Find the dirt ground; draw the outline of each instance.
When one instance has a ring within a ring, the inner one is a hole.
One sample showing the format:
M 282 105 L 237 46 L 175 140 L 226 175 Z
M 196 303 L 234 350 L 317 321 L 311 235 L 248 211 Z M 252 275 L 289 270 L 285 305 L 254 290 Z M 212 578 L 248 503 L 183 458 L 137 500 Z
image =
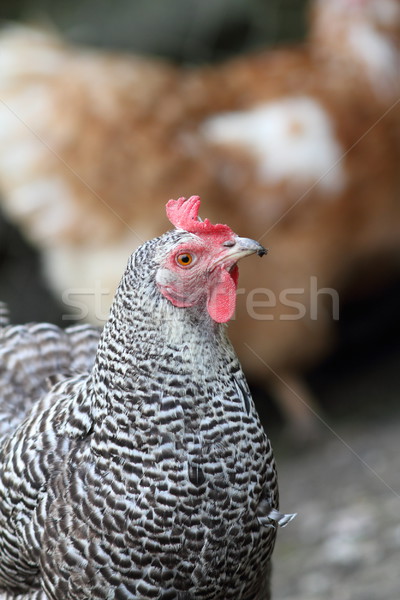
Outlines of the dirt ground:
M 396 600 L 400 598 L 400 413 L 398 405 L 400 376 L 399 367 L 400 351 L 360 372 L 356 376 L 332 386 L 325 394 L 332 398 L 342 396 L 350 403 L 352 398 L 364 398 L 366 410 L 362 411 L 362 400 L 355 412 L 343 419 L 326 418 L 324 426 L 324 439 L 317 445 L 299 453 L 288 452 L 287 447 L 274 440 L 279 471 L 282 510 L 298 513 L 296 519 L 279 532 L 274 561 L 273 600 Z

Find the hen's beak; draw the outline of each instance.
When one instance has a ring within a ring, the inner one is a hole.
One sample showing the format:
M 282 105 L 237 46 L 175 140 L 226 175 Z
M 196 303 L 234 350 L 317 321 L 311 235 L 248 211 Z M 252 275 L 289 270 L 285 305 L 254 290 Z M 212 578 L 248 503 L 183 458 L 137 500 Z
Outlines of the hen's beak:
M 224 248 L 219 256 L 212 264 L 212 271 L 216 266 L 223 265 L 229 272 L 240 259 L 249 255 L 256 253 L 261 257 L 267 253 L 267 250 L 261 244 L 254 240 L 237 236 L 235 238 L 222 244 Z
M 220 257 L 215 261 L 214 265 L 222 263 L 227 263 L 236 264 L 238 260 L 248 255 L 256 253 L 261 257 L 267 253 L 267 250 L 258 242 L 248 238 L 244 238 L 236 236 L 233 240 L 228 241 L 223 244 L 226 249 Z
M 232 250 L 238 255 L 238 259 L 253 253 L 257 253 L 261 257 L 267 253 L 267 249 L 266 249 L 258 242 L 249 238 L 235 237 L 235 243 L 232 247 Z M 227 243 L 230 244 L 230 242 Z

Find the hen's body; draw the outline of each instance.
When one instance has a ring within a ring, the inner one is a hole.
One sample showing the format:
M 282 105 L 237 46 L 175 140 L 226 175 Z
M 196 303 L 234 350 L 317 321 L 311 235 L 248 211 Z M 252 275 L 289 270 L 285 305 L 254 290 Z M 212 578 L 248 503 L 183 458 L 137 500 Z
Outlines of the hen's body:
M 269 563 L 274 541 L 276 524 L 280 522 L 275 469 L 270 444 L 261 426 L 239 364 L 223 328 L 198 307 L 179 309 L 163 297 L 154 281 L 160 255 L 189 235 L 177 230 L 141 246 L 132 257 L 123 278 L 97 350 L 94 367 L 90 372 L 61 381 L 35 403 L 24 420 L 3 438 L 0 457 L 0 589 L 7 593 L 6 598 L 68 600 L 99 599 L 264 600 L 269 597 Z M 53 334 L 53 356 L 64 355 L 65 334 L 50 327 Z M 6 328 L 0 342 L 7 347 L 17 328 Z M 7 404 L 13 399 L 6 382 Z M 32 341 L 41 332 L 31 330 Z M 15 359 L 22 358 L 14 346 Z
M 56 378 L 65 378 L 70 374 L 87 373 L 93 365 L 100 330 L 87 325 L 70 327 L 64 331 L 56 326 L 46 323 L 31 324 L 18 326 L 6 326 L 2 327 L 0 318 L 0 396 L 1 400 L 0 437 L 14 430 L 36 401 L 45 395 Z

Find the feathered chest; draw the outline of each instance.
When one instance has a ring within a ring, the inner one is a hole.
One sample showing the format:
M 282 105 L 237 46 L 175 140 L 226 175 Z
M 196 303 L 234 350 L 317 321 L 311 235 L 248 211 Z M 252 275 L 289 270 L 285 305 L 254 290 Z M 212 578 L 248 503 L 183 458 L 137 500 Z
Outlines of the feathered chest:
M 182 381 L 166 388 L 163 384 L 163 394 L 155 385 L 151 394 L 140 396 L 136 390 L 135 403 L 139 408 L 132 417 L 129 397 L 125 399 L 124 410 L 117 418 L 105 417 L 92 439 L 91 489 L 95 481 L 101 482 L 95 510 L 87 511 L 88 538 L 93 539 L 98 535 L 104 545 L 110 544 L 118 563 L 126 555 L 141 570 L 145 565 L 141 562 L 151 558 L 154 577 L 161 577 L 165 586 L 178 586 L 180 579 L 185 590 L 196 590 L 198 597 L 217 598 L 217 587 L 226 598 L 241 597 L 238 592 L 251 568 L 252 556 L 262 556 L 260 564 L 264 565 L 272 549 L 273 530 L 263 528 L 258 521 L 258 509 L 265 496 L 271 497 L 271 507 L 277 504 L 275 483 L 270 487 L 274 469 L 270 446 L 256 415 L 253 403 L 239 374 L 231 374 L 232 385 L 221 390 L 214 382 L 213 396 L 210 389 L 206 398 L 194 393 L 194 382 L 184 386 Z M 86 465 L 90 462 L 85 455 L 80 462 Z M 105 529 L 113 533 L 104 539 Z M 232 595 L 228 592 L 227 581 L 232 587 Z M 120 548 L 117 553 L 115 545 L 116 537 Z M 250 590 L 254 581 L 247 584 Z
M 201 390 L 194 380 L 184 382 L 174 377 L 168 386 L 155 380 L 150 394 L 141 393 L 138 386 L 133 397 L 125 393 L 119 413 L 114 412 L 100 419 L 88 442 L 75 447 L 67 459 L 68 467 L 60 473 L 52 488 L 63 489 L 63 495 L 49 495 L 47 510 L 52 528 L 47 535 L 53 549 L 64 543 L 68 547 L 78 531 L 85 544 L 75 560 L 87 560 L 86 570 L 104 572 L 104 590 L 110 585 L 108 573 L 118 573 L 118 577 L 133 593 L 132 598 L 152 597 L 150 592 L 165 590 L 186 593 L 188 598 L 221 599 L 256 598 L 252 590 L 259 589 L 273 545 L 275 529 L 262 527 L 258 519 L 260 507 L 267 497 L 273 508 L 278 502 L 271 448 L 257 417 L 245 383 L 239 372 L 229 374 L 230 386 L 221 381 L 207 382 L 203 388 L 205 396 L 198 396 Z M 62 583 L 58 584 L 51 572 L 55 587 L 54 598 L 63 591 Z M 145 585 L 150 595 L 134 595 Z M 75 582 L 80 590 L 85 589 L 85 581 Z M 65 506 L 74 508 L 65 516 Z M 253 571 L 257 555 L 257 574 Z M 75 563 L 71 557 L 71 573 Z M 57 559 L 51 567 L 56 570 Z
M 92 379 L 93 400 L 91 407 L 93 426 L 89 435 L 73 448 L 52 487 L 55 493 L 47 496 L 47 513 L 50 517 L 51 528 L 45 533 L 51 543 L 45 548 L 47 555 L 63 545 L 69 547 L 79 531 L 80 539 L 89 540 L 79 552 L 78 563 L 87 556 L 87 571 L 104 573 L 102 585 L 106 591 L 115 575 L 132 593 L 132 598 L 158 597 L 161 590 L 176 598 L 178 589 L 196 599 L 253 599 L 265 574 L 275 535 L 275 528 L 262 526 L 259 519 L 266 505 L 277 508 L 276 478 L 271 448 L 260 423 L 240 367 L 230 346 L 219 347 L 204 344 L 195 349 L 182 343 L 179 347 L 169 340 L 168 344 L 141 344 L 137 352 L 126 354 L 124 362 L 114 360 L 109 345 L 101 356 L 101 377 Z M 63 589 L 56 581 L 57 562 L 55 558 L 51 578 L 55 597 L 61 597 Z M 78 580 L 76 589 L 85 590 L 85 581 Z M 148 596 L 142 592 L 143 586 L 149 586 Z M 75 566 L 71 558 L 71 574 Z M 65 516 L 65 506 L 71 507 Z
M 174 453 L 174 460 L 194 460 L 203 464 L 227 460 L 228 456 L 243 456 L 250 469 L 263 470 L 257 462 L 265 453 L 267 441 L 238 361 L 222 331 L 218 330 L 219 338 L 214 334 L 192 337 L 203 340 L 191 345 L 187 330 L 183 328 L 179 336 L 174 331 L 175 341 L 165 334 L 159 344 L 141 342 L 139 355 L 137 338 L 136 351 L 127 354 L 123 364 L 119 361 L 112 364 L 108 352 L 107 363 L 113 366 L 98 383 L 96 391 L 95 430 L 92 443 L 95 453 L 103 455 L 105 459 L 113 455 L 120 457 L 122 452 L 127 461 L 139 452 L 147 459 L 158 463 L 161 455 Z
M 253 483 L 258 482 L 254 491 L 255 496 L 264 483 L 269 456 L 269 443 L 259 420 L 252 400 L 241 371 L 229 373 L 224 379 L 205 380 L 201 386 L 192 378 L 175 376 L 153 381 L 151 390 L 141 387 L 140 376 L 136 381 L 134 394 L 125 393 L 119 414 L 105 415 L 96 428 L 90 445 L 97 462 L 105 468 L 118 468 L 125 472 L 123 476 L 133 491 L 143 484 L 143 474 L 146 473 L 145 484 L 149 481 L 149 473 L 154 472 L 155 481 L 151 485 L 179 471 L 181 477 L 180 486 L 187 494 L 193 486 L 197 497 L 201 488 L 206 497 L 206 492 L 218 479 L 225 488 L 239 489 L 243 487 L 249 495 Z

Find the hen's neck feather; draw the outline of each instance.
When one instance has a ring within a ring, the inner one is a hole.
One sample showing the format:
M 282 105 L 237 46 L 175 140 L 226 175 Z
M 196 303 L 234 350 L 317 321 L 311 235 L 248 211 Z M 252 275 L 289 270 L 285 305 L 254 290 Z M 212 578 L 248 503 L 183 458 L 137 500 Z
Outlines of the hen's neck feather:
M 225 332 L 225 326 L 215 323 L 209 316 L 205 307 L 177 308 L 161 295 L 155 283 L 155 265 L 150 258 L 146 261 L 142 252 L 134 254 L 118 289 L 109 319 L 102 334 L 92 375 L 94 395 L 94 409 L 96 420 L 111 412 L 128 411 L 127 405 L 131 405 L 133 410 L 140 410 L 141 401 L 153 394 L 164 396 L 173 395 L 180 397 L 187 395 L 198 398 L 198 403 L 205 402 L 212 389 L 215 395 L 226 383 L 226 378 L 230 372 L 243 377 L 235 354 Z

